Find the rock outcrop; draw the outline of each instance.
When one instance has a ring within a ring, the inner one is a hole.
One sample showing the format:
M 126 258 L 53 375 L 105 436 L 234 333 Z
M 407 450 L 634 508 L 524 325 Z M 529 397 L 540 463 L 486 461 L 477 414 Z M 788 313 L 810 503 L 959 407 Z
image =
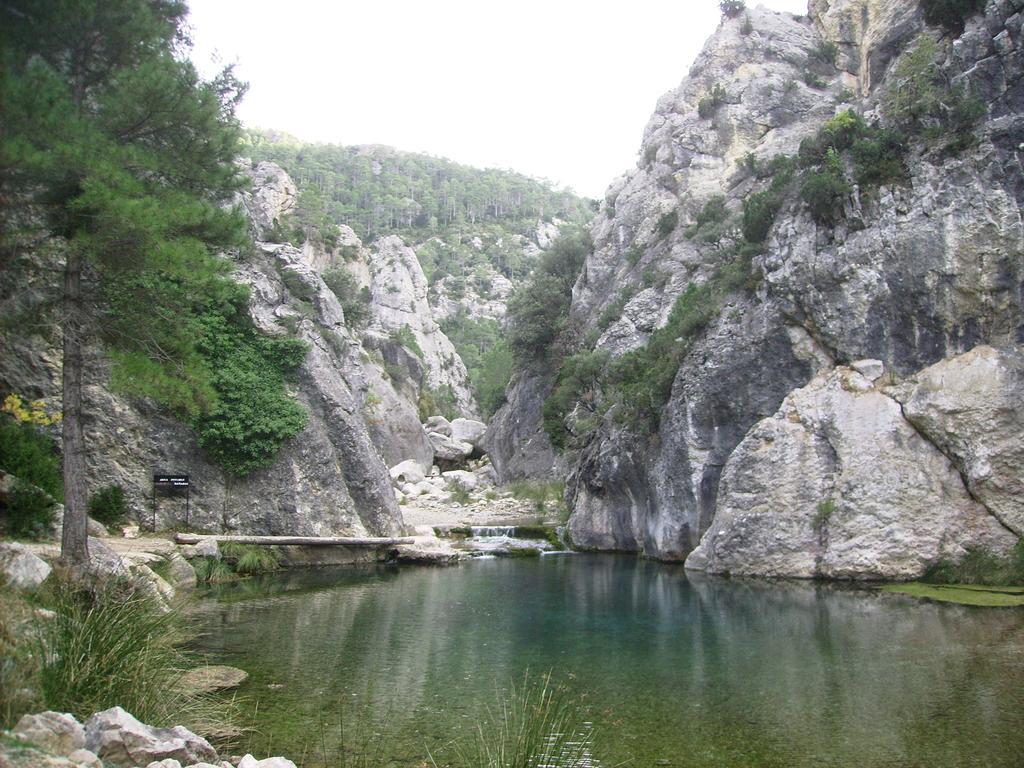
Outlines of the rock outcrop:
M 960 474 L 945 455 L 904 418 L 900 403 L 852 368 L 841 367 L 787 396 L 777 414 L 756 424 L 730 456 L 722 474 L 714 521 L 686 562 L 687 568 L 738 575 L 881 579 L 909 579 L 921 575 L 927 565 L 942 556 L 958 559 L 965 553 L 964 546 L 981 546 L 996 552 L 1007 552 L 1018 539 L 969 494 Z
M 958 556 L 969 545 L 1004 550 L 1019 532 L 1019 433 L 1014 420 L 1022 394 L 1017 361 L 1024 334 L 1024 228 L 1020 205 L 1024 182 L 1017 153 L 1024 142 L 1020 8 L 1017 2 L 991 1 L 958 38 L 925 26 L 920 4 L 907 0 L 813 0 L 808 18 L 756 8 L 722 23 L 678 88 L 662 97 L 644 133 L 638 167 L 612 183 L 591 229 L 594 245 L 573 290 L 570 323 L 597 339 L 592 348 L 620 356 L 644 346 L 689 286 L 711 286 L 717 307 L 682 343 L 685 353 L 652 435 L 613 410 L 560 459 L 569 466 L 570 533 L 575 544 L 590 548 L 636 551 L 668 560 L 687 560 L 691 566 L 740 573 L 850 578 L 915 576 L 938 555 Z M 834 116 L 852 108 L 869 122 L 886 118 L 887 94 L 900 87 L 895 71 L 920 34 L 936 41 L 936 70 L 984 107 L 972 141 L 952 153 L 918 135 L 907 138 L 904 181 L 860 187 L 854 178 L 832 223 L 813 218 L 795 183 L 777 201 L 763 244 L 744 243 L 743 213 L 752 196 L 768 189 L 775 157 L 792 156 Z M 519 374 L 485 440 L 501 479 L 546 475 L 556 463 L 540 424 L 551 378 Z M 861 442 L 880 464 L 878 484 L 855 456 Z M 821 504 L 832 512 L 826 538 L 810 524 Z M 903 489 L 901 472 L 920 481 L 913 492 Z M 804 469 L 805 480 L 786 470 L 788 458 Z M 722 275 L 738 270 L 745 275 L 728 283 Z

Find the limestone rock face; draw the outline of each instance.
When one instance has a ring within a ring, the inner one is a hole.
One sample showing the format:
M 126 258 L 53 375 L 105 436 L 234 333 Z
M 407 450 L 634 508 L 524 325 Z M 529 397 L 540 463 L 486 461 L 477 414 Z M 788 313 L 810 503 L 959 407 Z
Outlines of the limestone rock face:
M 109 391 L 109 367 L 101 353 L 91 354 L 84 393 L 85 437 L 90 447 L 86 478 L 90 491 L 114 482 L 124 487 L 134 518 L 144 525 L 176 525 L 185 523 L 185 498 L 161 498 L 152 506 L 152 475 L 157 472 L 187 472 L 191 477 L 189 524 L 213 530 L 246 533 L 319 535 L 392 535 L 401 531 L 403 524 L 378 443 L 396 452 L 395 431 L 377 422 L 364 369 L 365 352 L 347 323 L 338 299 L 314 266 L 329 263 L 331 257 L 288 245 L 258 240 L 255 252 L 234 260 L 234 279 L 250 287 L 250 317 L 260 330 L 274 337 L 292 333 L 310 348 L 292 383 L 297 400 L 310 415 L 305 431 L 283 445 L 272 464 L 241 478 L 230 477 L 204 454 L 190 428 L 146 401 L 129 400 Z M 0 356 L 0 388 L 59 403 L 59 356 L 41 336 L 21 340 L 17 354 Z M 260 236 L 293 205 L 294 187 L 278 166 L 263 163 L 251 171 L 255 185 L 244 201 Z M 412 415 L 411 434 L 420 438 L 418 457 L 429 462 L 431 454 L 411 404 L 394 411 Z M 25 294 L 0 294 L 5 313 L 27 299 Z
M 273 162 L 260 162 L 254 166 L 246 165 L 246 171 L 254 181 L 252 191 L 243 193 L 240 197 L 252 224 L 253 228 L 259 239 L 264 239 L 268 232 L 280 219 L 293 211 L 298 200 L 298 191 L 294 183 L 284 170 Z
M 375 245 L 376 250 L 370 258 L 372 310 L 373 319 L 371 330 L 386 338 L 392 338 L 408 329 L 422 353 L 422 361 L 426 368 L 426 379 L 432 388 L 450 387 L 461 411 L 468 416 L 475 415 L 476 408 L 469 386 L 468 375 L 464 364 L 451 343 L 434 320 L 427 298 L 427 281 L 414 251 L 396 235 L 381 238 Z
M 85 723 L 86 747 L 107 763 L 124 767 L 142 765 L 168 758 L 177 760 L 186 765 L 202 762 L 215 762 L 218 754 L 207 741 L 181 726 L 170 728 L 155 728 L 142 723 L 120 707 L 115 707 L 95 714 Z
M 794 443 L 794 459 L 820 475 L 791 490 L 800 512 L 777 534 L 794 554 L 780 559 L 779 572 L 845 577 L 918 574 L 928 558 L 969 545 L 1005 545 L 999 520 L 1019 532 L 1014 485 L 995 464 L 1016 465 L 1012 420 L 1003 410 L 1020 396 L 1007 362 L 974 412 L 946 413 L 921 370 L 984 344 L 1011 350 L 1024 338 L 1024 228 L 1020 205 L 1024 181 L 1016 156 L 1024 134 L 1024 100 L 1018 87 L 1024 69 L 1017 45 L 1022 24 L 1020 4 L 999 0 L 970 21 L 960 39 L 939 41 L 943 71 L 985 103 L 986 115 L 976 127 L 977 144 L 953 157 L 912 139 L 906 184 L 852 190 L 834 227 L 815 223 L 794 186 L 783 201 L 746 285 L 732 284 L 709 321 L 682 340 L 686 350 L 668 400 L 650 430 L 608 417 L 561 460 L 569 465 L 570 533 L 575 543 L 592 548 L 638 551 L 663 559 L 684 560 L 721 516 L 740 508 L 724 477 L 739 447 L 779 410 L 785 396 L 839 365 L 851 365 L 874 393 L 855 409 L 879 414 L 880 444 L 910 438 L 940 447 L 928 460 L 944 480 L 920 498 L 883 490 L 875 501 L 880 530 L 908 531 L 919 554 L 864 538 L 866 555 L 859 557 L 843 542 L 868 536 L 867 526 L 837 499 L 836 526 L 826 548 L 807 532 L 807 518 L 832 490 L 831 464 L 815 462 L 825 443 L 817 437 Z M 796 155 L 802 139 L 815 135 L 835 113 L 854 107 L 869 120 L 884 116 L 886 88 L 894 87 L 894 64 L 916 36 L 925 31 L 919 3 L 908 0 L 814 0 L 809 19 L 753 8 L 748 29 L 742 19 L 724 20 L 678 88 L 662 97 L 644 133 L 638 168 L 613 181 L 591 229 L 594 246 L 573 289 L 571 320 L 615 357 L 644 345 L 688 286 L 721 279 L 722 266 L 737 261 L 744 201 L 768 184 L 762 170 L 775 155 Z M 525 446 L 540 430 L 543 400 L 551 381 L 520 376 L 491 426 L 486 441 L 500 477 L 545 475 L 554 455 Z M 948 518 L 931 522 L 964 537 L 955 544 L 932 540 L 909 519 L 937 498 L 953 499 Z M 772 549 L 753 525 L 750 572 L 773 570 L 761 553 Z M 717 195 L 724 217 L 712 227 L 698 226 L 698 214 Z M 837 66 L 816 68 L 815 57 L 831 43 L 838 47 Z M 894 396 L 902 400 L 913 427 L 882 388 L 913 376 Z M 954 494 L 959 469 L 976 500 Z M 975 386 L 963 365 L 960 400 Z M 917 385 L 919 413 L 907 406 Z M 738 557 L 721 569 L 743 571 Z
M 721 479 L 715 520 L 686 562 L 688 568 L 738 575 L 845 578 L 910 579 L 920 575 L 928 563 L 943 555 L 955 558 L 964 555 L 964 544 L 981 545 L 995 551 L 1008 551 L 1017 538 L 969 494 L 953 464 L 903 417 L 899 402 L 875 388 L 868 378 L 843 366 L 787 396 L 777 414 L 756 424 L 729 457 Z
M 544 478 L 553 477 L 557 471 L 557 457 L 543 426 L 541 409 L 545 398 L 550 391 L 551 383 L 540 376 L 528 373 L 521 373 L 514 378 L 506 392 L 507 401 L 494 415 L 482 440 L 482 445 L 491 459 L 500 482 L 505 483 L 522 478 Z
M 1024 362 L 1020 348 L 1003 349 L 981 346 L 965 354 L 941 361 L 921 371 L 905 383 L 891 389 L 891 394 L 902 404 L 904 416 L 957 466 L 973 496 L 1007 527 L 1019 536 L 1024 536 Z

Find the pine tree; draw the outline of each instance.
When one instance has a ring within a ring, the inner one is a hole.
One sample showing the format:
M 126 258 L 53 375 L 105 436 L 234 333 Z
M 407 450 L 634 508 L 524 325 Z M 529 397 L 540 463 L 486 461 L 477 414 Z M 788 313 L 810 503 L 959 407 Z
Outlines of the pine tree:
M 187 410 L 199 410 L 211 396 L 209 370 L 197 353 L 188 325 L 174 323 L 182 294 L 230 295 L 227 264 L 214 256 L 214 249 L 239 244 L 244 227 L 240 214 L 223 206 L 242 185 L 234 161 L 240 133 L 233 111 L 244 90 L 228 68 L 211 81 L 203 81 L 186 58 L 185 3 L 178 0 L 5 0 L 0 11 L 0 214 L 8 221 L 19 208 L 43 212 L 39 228 L 60 241 L 64 255 L 61 325 L 63 349 L 63 465 L 65 512 L 61 557 L 79 569 L 89 563 L 84 476 L 86 449 L 82 426 L 83 350 L 102 339 L 114 353 L 115 374 L 123 385 Z

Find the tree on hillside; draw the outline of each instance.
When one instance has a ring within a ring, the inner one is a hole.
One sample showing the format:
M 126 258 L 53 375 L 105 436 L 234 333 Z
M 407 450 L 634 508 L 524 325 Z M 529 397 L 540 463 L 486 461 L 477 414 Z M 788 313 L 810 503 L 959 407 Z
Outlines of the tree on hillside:
M 63 467 L 65 512 L 61 556 L 70 566 L 83 567 L 89 560 L 86 530 L 85 445 L 82 423 L 82 384 L 85 350 L 102 339 L 114 353 L 115 377 L 126 390 L 143 393 L 187 411 L 200 409 L 213 397 L 209 367 L 196 350 L 193 325 L 177 322 L 182 300 L 237 301 L 237 288 L 226 277 L 227 264 L 213 256 L 213 249 L 238 244 L 245 228 L 239 214 L 222 206 L 242 185 L 233 161 L 240 133 L 233 111 L 244 89 L 228 69 L 209 82 L 201 80 L 182 52 L 188 48 L 183 26 L 188 7 L 180 0 L 7 0 L 0 4 L 0 216 L 4 222 L 33 220 L 39 232 L 56 238 L 63 255 L 61 330 L 63 349 Z

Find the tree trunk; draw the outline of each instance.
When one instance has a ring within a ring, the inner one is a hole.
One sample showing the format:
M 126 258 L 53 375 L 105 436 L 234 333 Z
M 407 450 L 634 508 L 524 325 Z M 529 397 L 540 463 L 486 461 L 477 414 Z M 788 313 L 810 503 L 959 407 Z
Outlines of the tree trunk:
M 63 308 L 64 312 L 63 337 L 62 404 L 64 512 L 61 558 L 65 564 L 76 569 L 88 567 L 89 562 L 85 483 L 85 450 L 82 423 L 83 335 L 83 308 L 81 282 L 82 256 L 73 247 L 68 249 L 64 275 Z

